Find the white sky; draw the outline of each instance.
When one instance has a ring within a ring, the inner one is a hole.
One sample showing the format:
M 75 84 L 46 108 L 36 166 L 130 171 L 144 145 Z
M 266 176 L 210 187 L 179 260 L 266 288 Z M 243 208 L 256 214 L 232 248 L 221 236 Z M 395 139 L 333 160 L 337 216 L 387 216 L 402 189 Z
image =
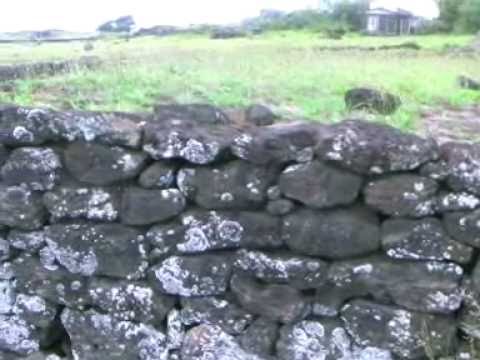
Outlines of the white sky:
M 272 8 L 288 11 L 308 7 L 315 7 L 321 0 L 3 0 L 0 15 L 0 31 L 7 31 L 57 29 L 77 31 L 92 31 L 103 22 L 125 15 L 133 15 L 137 23 L 141 26 L 148 26 L 165 24 L 180 25 L 187 25 L 193 23 L 230 23 L 239 21 L 246 17 L 257 15 L 261 9 Z M 435 9 L 432 13 L 433 0 L 378 0 L 375 5 L 407 8 L 416 10 L 425 15 L 434 15 Z

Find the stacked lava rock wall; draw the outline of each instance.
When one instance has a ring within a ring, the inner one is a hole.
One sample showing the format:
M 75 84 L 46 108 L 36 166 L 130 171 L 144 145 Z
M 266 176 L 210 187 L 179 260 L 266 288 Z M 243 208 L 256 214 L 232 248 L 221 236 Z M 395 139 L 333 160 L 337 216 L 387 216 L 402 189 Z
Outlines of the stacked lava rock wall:
M 360 121 L 348 121 L 331 126 L 297 123 L 258 127 L 229 125 L 223 116 L 199 123 L 183 119 L 135 116 L 131 114 L 63 112 L 7 106 L 0 109 L 0 227 L 0 358 L 107 360 L 111 359 L 172 360 L 312 360 L 325 359 L 362 360 L 417 359 L 455 355 L 465 358 L 463 336 L 475 334 L 475 320 L 480 290 L 480 267 L 476 267 L 480 230 L 480 146 L 455 144 L 441 145 L 395 129 Z

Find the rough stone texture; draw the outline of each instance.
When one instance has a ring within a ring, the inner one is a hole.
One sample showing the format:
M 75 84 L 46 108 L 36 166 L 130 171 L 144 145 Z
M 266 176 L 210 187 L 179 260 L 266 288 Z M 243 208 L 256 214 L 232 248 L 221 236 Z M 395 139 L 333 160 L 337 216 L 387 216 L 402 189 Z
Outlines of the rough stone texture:
M 338 259 L 358 256 L 374 252 L 380 248 L 380 235 L 379 222 L 376 215 L 368 210 L 361 208 L 346 210 L 312 211 L 303 209 L 285 217 L 283 223 L 282 237 L 290 249 L 305 255 L 318 256 L 331 259 Z
M 426 218 L 421 220 L 413 220 L 397 219 L 385 221 L 382 227 L 382 245 L 388 256 L 399 259 L 423 260 L 452 261 L 462 263 L 466 263 L 470 262 L 473 254 L 472 248 L 450 238 L 444 228 L 441 221 L 435 218 Z
M 81 312 L 69 309 L 67 309 L 62 312 L 61 320 L 72 342 L 72 351 L 75 357 L 84 360 L 125 359 L 158 360 L 168 360 L 168 349 L 166 346 L 166 337 L 163 333 L 148 325 L 116 320 L 109 315 L 100 314 L 92 310 L 85 312 Z
M 22 186 L 7 186 L 3 184 L 0 184 L 0 225 L 3 225 L 13 227 L 24 230 L 32 230 L 40 228 L 44 223 L 46 219 L 46 213 L 42 203 L 40 195 Z
M 379 113 L 385 115 L 393 114 L 400 106 L 402 102 L 401 102 L 400 98 L 392 94 L 369 88 L 356 88 L 348 91 L 345 95 L 345 101 L 346 105 L 349 110 L 365 110 Z
M 435 213 L 435 195 L 438 189 L 437 183 L 430 179 L 414 175 L 397 175 L 371 182 L 366 185 L 365 192 L 365 201 L 368 205 L 386 215 L 392 216 L 411 217 L 423 217 L 431 215 Z
M 313 149 L 316 143 L 317 138 L 318 128 L 307 124 L 293 123 L 295 124 L 281 124 L 253 129 L 238 136 L 233 140 L 232 151 L 236 156 L 249 162 L 260 165 L 266 165 L 274 163 L 285 163 L 293 161 L 304 162 L 312 160 L 313 156 Z
M 232 336 L 224 332 L 219 326 L 211 325 L 200 325 L 190 330 L 186 335 L 181 352 L 181 360 L 209 360 L 213 359 L 232 360 L 267 360 L 251 353 L 247 350 L 243 350 L 237 340 Z
M 202 297 L 200 298 L 188 298 L 182 300 L 182 309 L 180 313 L 180 318 L 183 324 L 187 326 L 197 325 L 201 324 L 218 325 L 227 333 L 233 335 L 240 335 L 253 320 L 253 315 L 244 310 L 233 302 L 219 297 Z
M 24 184 L 33 190 L 48 190 L 54 187 L 58 179 L 57 171 L 61 166 L 61 162 L 59 157 L 52 149 L 46 148 L 42 148 L 24 147 L 13 151 L 6 162 L 1 169 L 1 175 L 4 183 L 8 185 L 20 185 Z
M 72 224 L 70 225 L 53 225 L 46 228 L 45 239 L 49 250 L 57 262 L 73 274 L 85 276 L 99 275 L 117 278 L 126 278 L 130 279 L 141 277 L 148 266 L 146 259 L 146 251 L 140 231 L 117 224 L 102 224 L 96 225 Z
M 242 247 L 253 248 L 276 248 L 282 246 L 283 243 L 280 237 L 280 220 L 266 214 L 254 212 L 211 212 L 195 212 L 187 213 L 182 216 L 183 230 L 183 237 L 176 246 L 178 251 L 186 253 L 192 253 L 218 249 L 233 249 Z
M 260 206 L 266 200 L 266 192 L 270 184 L 274 180 L 274 175 L 270 169 L 263 167 L 256 167 L 242 161 L 235 161 L 214 169 L 206 168 L 188 168 L 180 170 L 178 177 L 178 184 L 183 193 L 190 199 L 199 205 L 207 209 L 249 209 Z
M 327 208 L 335 206 L 346 205 L 353 203 L 357 197 L 361 188 L 362 181 L 361 177 L 343 170 L 335 168 L 317 161 L 315 162 L 293 165 L 285 169 L 279 179 L 279 186 L 284 196 L 298 201 L 310 207 L 317 208 Z
M 412 312 L 396 307 L 377 304 L 362 300 L 355 300 L 345 306 L 342 310 L 342 317 L 347 331 L 357 344 L 382 348 L 390 351 L 402 359 L 419 359 L 425 357 L 425 336 L 428 336 L 429 346 L 435 356 L 440 354 L 447 355 L 452 351 L 448 348 L 455 345 L 455 328 L 452 318 Z M 427 328 L 429 335 L 424 335 Z
M 118 195 L 113 191 L 109 189 L 99 188 L 73 187 L 69 186 L 65 187 L 61 186 L 50 192 L 45 193 L 43 200 L 44 204 L 51 216 L 51 220 L 55 222 L 64 219 L 83 219 L 109 222 L 117 219 L 119 215 L 119 202 Z
M 277 349 L 280 360 L 302 360 L 317 359 L 334 360 L 338 359 L 381 360 L 391 360 L 392 357 L 389 351 L 373 347 L 360 348 L 356 346 L 352 346 L 352 341 L 340 322 L 331 320 L 313 321 L 308 320 L 300 322 L 294 325 L 289 325 L 285 326 L 281 329 L 280 338 L 277 344 Z
M 257 281 L 252 278 L 241 275 L 234 275 L 231 280 L 231 289 L 239 303 L 246 309 L 252 313 L 262 316 L 270 320 L 277 321 L 284 323 L 291 323 L 300 320 L 308 314 L 309 308 L 307 301 L 299 291 L 286 285 L 266 285 Z
M 231 271 L 231 255 L 216 255 L 205 255 L 189 257 L 173 256 L 168 258 L 152 268 L 151 275 L 155 284 L 161 292 L 173 295 L 178 295 L 186 297 L 222 295 L 227 289 Z
M 138 151 L 128 150 L 118 147 L 109 147 L 101 145 L 78 142 L 70 145 L 66 150 L 64 155 L 68 171 L 79 181 L 99 186 L 112 184 L 117 182 L 134 178 L 140 173 L 144 166 L 148 155 Z
M 161 162 L 156 162 L 143 171 L 139 179 L 139 183 L 142 187 L 147 188 L 154 188 L 167 189 L 173 187 L 175 184 L 175 178 L 176 170 L 175 166 L 166 164 Z
M 155 190 L 147 190 L 133 187 L 124 190 L 121 207 L 122 209 L 121 218 L 124 223 L 130 225 L 146 225 L 166 220 L 174 217 L 182 212 L 186 204 L 185 199 L 181 192 L 177 189 Z
M 277 336 L 279 331 L 279 324 L 261 317 L 250 324 L 250 326 L 243 332 L 239 338 L 240 343 L 243 349 L 251 352 L 259 356 L 268 357 L 274 354 L 276 345 Z
M 456 240 L 465 244 L 478 248 L 480 247 L 480 209 L 472 212 L 457 212 L 449 213 L 444 216 L 444 221 L 445 227 L 449 234 L 451 236 Z
M 230 123 L 230 121 L 226 114 L 220 109 L 207 104 L 159 104 L 154 107 L 154 122 L 160 122 L 172 120 L 189 121 L 205 125 L 225 125 Z
M 456 344 L 464 334 L 479 339 L 480 269 L 476 248 L 480 248 L 480 152 L 478 145 L 445 144 L 440 148 L 432 141 L 369 122 L 349 121 L 332 125 L 298 123 L 270 125 L 269 113 L 260 107 L 226 112 L 228 123 L 214 107 L 184 107 L 178 116 L 165 107 L 155 115 L 114 113 L 68 112 L 4 105 L 0 107 L 0 359 L 5 360 L 108 360 L 391 360 L 459 357 L 466 360 L 464 341 Z M 431 342 L 433 351 L 425 354 L 424 342 Z
M 334 263 L 329 269 L 329 280 L 337 286 L 354 290 L 357 296 L 369 295 L 380 301 L 384 301 L 400 305 L 412 310 L 429 313 L 452 313 L 459 309 L 464 298 L 460 288 L 463 271 L 461 267 L 452 263 L 434 262 L 413 262 L 397 261 L 379 257 L 372 257 L 367 259 L 351 260 Z
M 145 127 L 145 138 L 143 147 L 144 151 L 156 160 L 167 159 L 183 159 L 191 163 L 203 165 L 213 162 L 221 158 L 228 149 L 233 138 L 238 134 L 238 130 L 233 128 L 224 126 L 206 127 L 200 127 L 193 122 L 185 121 L 179 121 L 174 119 L 169 121 L 165 121 L 160 124 L 150 124 Z
M 272 254 L 256 251 L 240 250 L 237 255 L 234 267 L 242 272 L 255 277 L 268 283 L 288 284 L 299 289 L 310 289 L 317 288 L 323 285 L 326 280 L 328 265 L 326 262 L 312 258 L 297 256 L 293 256 L 286 254 Z
M 376 175 L 400 171 L 408 171 L 413 170 L 428 162 L 438 158 L 438 152 L 437 145 L 432 141 L 425 140 L 413 134 L 406 134 L 393 128 L 369 122 L 349 120 L 332 126 L 323 132 L 316 148 L 316 154 L 319 158 L 337 163 L 341 166 L 362 174 L 372 174 Z

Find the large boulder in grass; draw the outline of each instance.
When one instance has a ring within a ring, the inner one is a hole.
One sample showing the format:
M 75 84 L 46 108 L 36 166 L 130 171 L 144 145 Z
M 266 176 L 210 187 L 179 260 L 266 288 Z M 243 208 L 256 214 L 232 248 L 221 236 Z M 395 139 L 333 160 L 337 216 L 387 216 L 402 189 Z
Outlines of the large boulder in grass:
M 392 94 L 369 88 L 355 88 L 348 91 L 345 95 L 345 102 L 348 110 L 352 111 L 357 110 L 365 110 L 378 113 L 385 115 L 393 114 L 400 106 L 401 102 L 400 98 Z
M 98 28 L 99 33 L 100 32 L 114 32 L 118 33 L 127 32 L 127 33 L 133 30 L 135 26 L 135 21 L 133 17 L 129 15 L 130 16 L 123 16 L 114 20 L 112 20 L 100 25 Z
M 457 78 L 458 85 L 462 88 L 464 89 L 477 91 L 480 90 L 480 81 L 477 80 L 470 77 L 464 76 L 462 75 Z

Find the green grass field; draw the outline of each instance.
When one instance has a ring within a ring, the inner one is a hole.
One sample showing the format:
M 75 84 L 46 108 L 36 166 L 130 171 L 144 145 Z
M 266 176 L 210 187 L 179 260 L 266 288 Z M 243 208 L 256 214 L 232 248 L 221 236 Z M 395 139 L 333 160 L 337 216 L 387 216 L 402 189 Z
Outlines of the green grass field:
M 15 92 L 0 92 L 0 101 L 29 105 L 45 105 L 60 109 L 70 108 L 96 110 L 145 111 L 158 102 L 206 102 L 221 106 L 242 106 L 256 102 L 269 104 L 279 111 L 295 118 L 310 118 L 320 121 L 335 121 L 347 117 L 343 98 L 345 91 L 354 86 L 370 86 L 390 91 L 402 97 L 403 105 L 395 115 L 386 118 L 376 116 L 375 120 L 386 122 L 401 128 L 414 130 L 418 125 L 420 112 L 424 107 L 461 106 L 480 102 L 480 93 L 457 88 L 456 77 L 461 74 L 478 76 L 480 58 L 466 55 L 449 55 L 444 49 L 450 46 L 466 46 L 474 37 L 437 35 L 412 37 L 365 37 L 353 34 L 342 40 L 324 39 L 320 33 L 306 32 L 272 32 L 257 37 L 229 40 L 211 40 L 205 35 L 183 35 L 161 38 L 111 39 L 94 42 L 94 51 L 85 53 L 82 43 L 26 45 L 0 45 L 0 64 L 5 64 L 79 57 L 86 54 L 101 56 L 106 64 L 95 71 L 83 71 L 46 78 L 17 81 Z M 423 47 L 421 51 L 398 50 L 369 52 L 356 50 L 340 51 L 321 51 L 319 47 L 396 45 L 406 41 L 414 41 Z

